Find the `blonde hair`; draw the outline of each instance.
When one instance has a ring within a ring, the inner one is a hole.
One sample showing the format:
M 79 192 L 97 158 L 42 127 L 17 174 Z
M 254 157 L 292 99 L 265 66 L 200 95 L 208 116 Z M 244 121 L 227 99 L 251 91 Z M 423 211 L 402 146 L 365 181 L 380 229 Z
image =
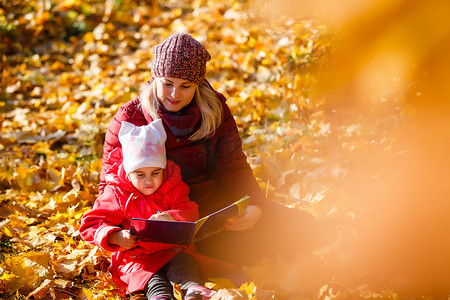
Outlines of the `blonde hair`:
M 214 134 L 216 129 L 217 129 L 222 121 L 222 105 L 215 92 L 205 81 L 202 84 L 198 85 L 195 92 L 193 101 L 195 101 L 199 108 L 201 113 L 201 123 L 200 128 L 189 137 L 189 140 L 194 141 L 200 140 L 208 137 Z M 155 120 L 159 118 L 158 110 L 161 105 L 156 96 L 156 80 L 154 80 L 143 89 L 139 97 L 142 108 L 145 109 L 152 119 Z

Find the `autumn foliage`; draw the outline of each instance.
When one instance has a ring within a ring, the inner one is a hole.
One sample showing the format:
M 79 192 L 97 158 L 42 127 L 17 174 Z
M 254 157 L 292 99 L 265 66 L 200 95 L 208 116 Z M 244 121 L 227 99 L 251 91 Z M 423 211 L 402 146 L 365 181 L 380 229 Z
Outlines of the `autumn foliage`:
M 150 76 L 151 47 L 175 31 L 187 31 L 203 43 L 213 57 L 207 68 L 207 77 L 215 88 L 224 94 L 239 126 L 244 148 L 255 175 L 269 198 L 293 209 L 305 210 L 318 218 L 334 223 L 339 232 L 331 243 L 308 256 L 264 260 L 246 269 L 252 280 L 238 289 L 248 298 L 316 299 L 371 298 L 446 298 L 450 295 L 449 222 L 450 134 L 448 70 L 450 47 L 449 2 L 441 0 L 301 1 L 277 0 L 270 1 L 74 0 L 13 0 L 0 3 L 0 299 L 122 299 L 108 272 L 109 254 L 82 241 L 78 232 L 80 218 L 94 203 L 97 193 L 104 135 L 109 123 L 119 106 L 137 95 Z M 207 283 L 216 288 L 232 287 L 225 277 Z

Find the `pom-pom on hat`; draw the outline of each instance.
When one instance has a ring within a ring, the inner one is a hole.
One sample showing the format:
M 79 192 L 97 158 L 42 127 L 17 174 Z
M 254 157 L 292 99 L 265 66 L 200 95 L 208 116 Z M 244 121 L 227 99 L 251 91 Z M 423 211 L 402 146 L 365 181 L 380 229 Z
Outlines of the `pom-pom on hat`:
M 205 77 L 206 69 L 206 64 L 211 58 L 209 53 L 202 44 L 193 38 L 189 34 L 183 33 L 175 33 L 167 38 L 161 43 L 156 46 L 152 49 L 154 56 L 154 58 L 151 69 L 152 76 L 157 77 L 171 77 L 184 79 L 197 84 L 202 83 Z
M 166 159 L 165 142 L 167 137 L 161 119 L 157 119 L 149 124 L 144 126 L 139 127 L 125 121 L 122 121 L 118 137 L 122 146 L 123 158 L 123 165 L 126 175 L 140 168 L 147 167 L 155 167 L 166 168 Z

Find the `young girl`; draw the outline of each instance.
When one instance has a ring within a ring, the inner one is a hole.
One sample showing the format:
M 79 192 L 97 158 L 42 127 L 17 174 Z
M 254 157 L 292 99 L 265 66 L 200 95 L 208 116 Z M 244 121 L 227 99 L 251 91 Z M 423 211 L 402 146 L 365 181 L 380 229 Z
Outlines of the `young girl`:
M 158 119 L 145 126 L 139 127 L 123 121 L 118 136 L 123 150 L 117 149 L 109 154 L 120 158 L 123 154 L 123 160 L 119 158 L 106 174 L 106 186 L 104 191 L 97 199 L 92 209 L 82 217 L 80 232 L 83 239 L 112 253 L 111 272 L 114 280 L 129 293 L 143 290 L 148 299 L 172 299 L 172 284 L 177 283 L 186 294 L 185 299 L 196 299 L 196 295 L 200 295 L 206 300 L 216 292 L 204 287 L 199 274 L 197 263 L 192 255 L 196 255 L 192 247 L 138 241 L 135 236 L 130 234 L 129 228 L 131 218 L 155 219 L 181 221 L 196 221 L 198 217 L 198 205 L 188 199 L 189 187 L 181 180 L 180 169 L 176 164 L 166 159 L 165 148 L 166 134 L 162 124 L 162 120 Z

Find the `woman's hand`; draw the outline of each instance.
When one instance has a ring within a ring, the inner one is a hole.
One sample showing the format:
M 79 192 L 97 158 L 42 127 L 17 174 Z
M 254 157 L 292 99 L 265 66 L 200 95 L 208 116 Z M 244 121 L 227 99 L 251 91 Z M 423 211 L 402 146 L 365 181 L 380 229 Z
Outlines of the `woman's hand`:
M 228 221 L 228 223 L 226 227 L 227 230 L 235 231 L 239 231 L 246 230 L 253 228 L 262 215 L 262 210 L 259 206 L 249 205 L 246 210 L 244 216 L 234 218 Z
M 136 243 L 136 235 L 132 235 L 129 230 L 123 230 L 119 231 L 115 231 L 108 235 L 107 240 L 108 243 L 117 245 L 122 249 L 126 250 L 130 249 L 134 247 Z
M 161 220 L 176 221 L 176 219 L 171 215 L 167 213 L 156 213 L 158 214 L 153 214 L 150 218 L 150 220 Z

